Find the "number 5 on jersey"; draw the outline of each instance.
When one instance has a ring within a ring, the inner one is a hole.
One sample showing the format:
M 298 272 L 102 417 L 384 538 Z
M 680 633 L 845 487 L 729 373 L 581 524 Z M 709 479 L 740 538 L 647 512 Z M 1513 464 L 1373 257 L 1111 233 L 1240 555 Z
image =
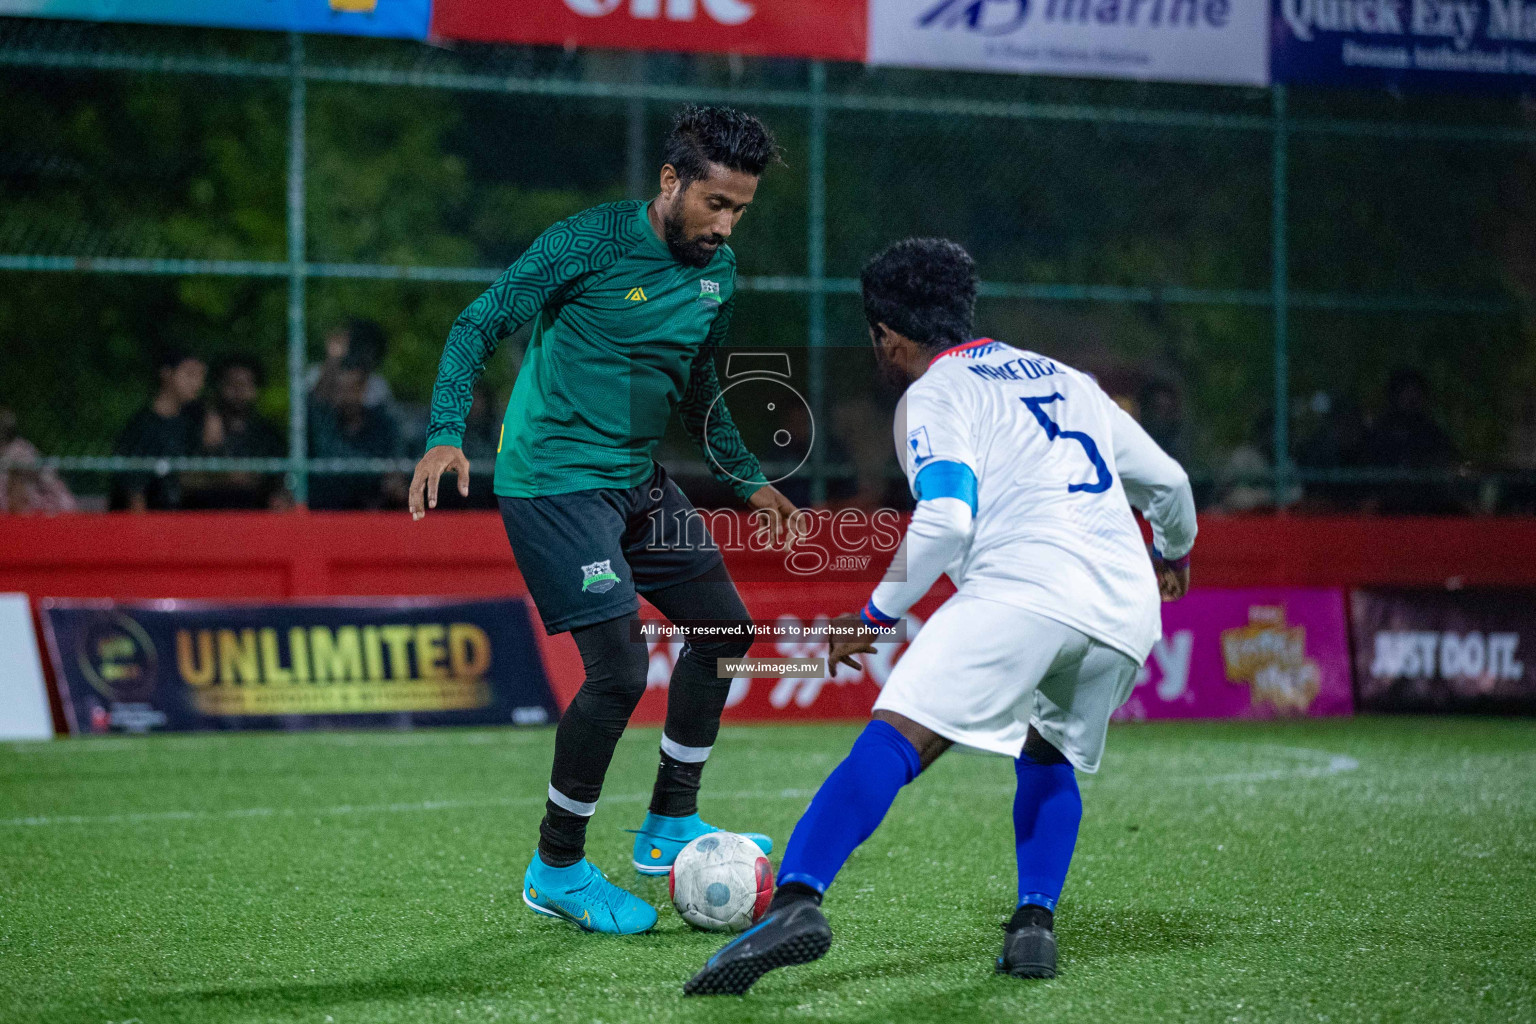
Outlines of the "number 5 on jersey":
M 1021 398 L 1044 430 L 1049 440 L 1064 438 L 1076 441 L 1084 448 L 1086 454 L 1096 471 L 1096 480 L 1092 483 L 1076 483 L 1068 485 L 1068 492 L 1101 493 L 1111 486 L 1113 478 L 1094 440 L 1088 435 L 1080 431 L 1064 430 L 1046 412 L 1044 406 L 1053 402 L 1066 400 L 1060 393 L 1054 393 L 1047 396 L 1027 396 Z

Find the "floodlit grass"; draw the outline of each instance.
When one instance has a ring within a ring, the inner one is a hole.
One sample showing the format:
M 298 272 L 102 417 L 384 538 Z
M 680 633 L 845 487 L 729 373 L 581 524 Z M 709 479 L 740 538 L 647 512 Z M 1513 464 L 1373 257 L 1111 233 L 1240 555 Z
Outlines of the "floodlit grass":
M 950 754 L 901 796 L 883 828 L 850 862 L 825 904 L 836 940 L 821 963 L 769 974 L 747 998 L 682 999 L 681 984 L 723 940 L 685 927 L 667 903 L 665 879 L 643 880 L 628 869 L 629 834 L 643 816 L 655 765 L 656 731 L 633 730 L 622 744 L 591 832 L 591 856 L 612 876 L 664 909 L 655 933 L 626 939 L 584 934 L 525 909 L 518 892 L 542 808 L 553 730 L 284 735 L 228 734 L 0 745 L 0 1019 L 7 1021 L 606 1021 L 1074 1021 L 1507 1021 L 1536 1019 L 1536 721 L 1365 719 L 1351 721 L 1118 726 L 1112 732 L 1103 773 L 1084 782 L 1084 828 L 1058 921 L 1062 974 L 1052 982 L 1018 982 L 991 971 L 1013 898 L 1010 765 L 1001 759 Z M 848 749 L 856 726 L 726 728 L 707 773 L 702 811 L 718 826 L 768 831 L 781 846 L 813 789 Z

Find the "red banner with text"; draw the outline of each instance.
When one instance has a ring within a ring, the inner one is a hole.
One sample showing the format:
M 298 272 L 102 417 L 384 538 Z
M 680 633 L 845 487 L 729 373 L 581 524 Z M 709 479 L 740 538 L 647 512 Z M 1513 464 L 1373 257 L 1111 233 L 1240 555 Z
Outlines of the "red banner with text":
M 1130 700 L 1115 716 L 1119 719 L 1256 718 L 1347 715 L 1353 713 L 1349 648 L 1342 591 L 1334 588 L 1258 588 L 1237 590 L 1199 589 L 1181 601 L 1163 606 L 1163 636 L 1140 673 Z M 861 672 L 841 665 L 832 676 L 736 679 L 728 699 L 726 719 L 740 721 L 864 719 L 908 643 L 877 644 L 877 654 L 861 656 Z M 787 626 L 790 634 L 859 608 L 868 594 L 867 582 L 821 583 L 807 588 L 739 581 L 738 586 L 757 623 Z M 664 720 L 668 680 L 683 644 L 680 640 L 651 641 L 647 691 L 631 721 L 656 725 Z M 760 638 L 751 649 L 751 658 L 821 658 L 827 653 L 825 641 Z M 913 608 L 906 627 L 911 638 L 954 589 L 944 581 Z M 645 606 L 644 617 L 661 618 L 652 608 Z
M 434 37 L 480 41 L 623 49 L 644 49 L 859 61 L 865 60 L 868 25 L 868 0 L 520 0 L 516 4 L 491 0 L 435 0 L 430 31 Z

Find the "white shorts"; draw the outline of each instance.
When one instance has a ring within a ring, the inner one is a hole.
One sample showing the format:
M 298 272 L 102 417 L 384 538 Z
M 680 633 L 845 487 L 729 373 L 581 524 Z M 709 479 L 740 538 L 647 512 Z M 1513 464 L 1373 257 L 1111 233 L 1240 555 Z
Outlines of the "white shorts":
M 893 670 L 873 708 L 901 715 L 956 743 L 1013 757 L 1020 756 L 1030 724 L 1080 771 L 1091 773 L 1099 769 L 1110 715 L 1129 698 L 1139 666 L 1131 657 L 1068 626 L 1019 607 L 958 593 L 943 604 L 923 626 Z

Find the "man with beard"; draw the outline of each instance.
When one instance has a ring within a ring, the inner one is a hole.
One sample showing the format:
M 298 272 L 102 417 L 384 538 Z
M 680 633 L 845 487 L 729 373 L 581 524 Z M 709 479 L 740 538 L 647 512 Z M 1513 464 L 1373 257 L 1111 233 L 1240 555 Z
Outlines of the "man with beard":
M 849 755 L 827 779 L 792 832 L 767 916 L 720 951 L 684 986 L 687 994 L 743 994 L 768 970 L 816 960 L 829 950 L 833 933 L 820 908 L 824 894 L 852 852 L 877 829 L 898 793 L 955 742 L 1014 759 L 1017 781 L 1014 803 L 1018 898 L 995 969 L 1022 979 L 1055 977 L 1054 915 L 1075 845 L 1083 807 L 1073 771 L 1097 772 L 1111 713 L 1129 697 L 1137 674 L 1161 632 L 1159 600 L 1176 600 L 1186 592 L 1197 518 L 1187 475 L 1088 375 L 1044 356 L 972 334 L 977 282 L 974 261 L 958 244 L 940 239 L 907 239 L 878 254 L 862 271 L 863 307 L 882 372 L 907 387 L 897 409 L 893 439 L 917 505 L 901 547 L 862 611 L 834 620 L 848 638 L 832 643 L 829 660 L 859 667 L 852 655 L 870 650 L 875 627 L 892 626 L 947 570 L 957 590 L 928 620 L 892 671 Z M 1149 558 L 1131 506 L 1150 522 L 1154 544 Z
M 408 500 L 414 520 L 436 505 L 440 474 L 455 471 L 460 493 L 467 495 L 469 464 L 460 447 L 475 381 L 498 342 L 530 319 L 536 322 L 502 425 L 493 485 L 517 562 L 549 635 L 571 630 L 585 666 L 585 681 L 560 721 L 538 848 L 525 875 L 522 898 L 533 911 L 573 922 L 585 930 L 621 934 L 647 931 L 657 920 L 655 908 L 608 881 L 585 857 L 585 834 L 618 740 L 646 687 L 648 646 L 632 637 L 641 593 L 670 620 L 750 620 L 716 546 L 689 501 L 652 456 L 675 407 L 717 477 L 767 519 L 774 541 L 792 541 L 794 505 L 767 482 L 722 403 L 712 355 L 725 338 L 735 300 L 735 257 L 725 241 L 754 196 L 761 173 L 779 157 L 775 139 L 757 119 L 733 109 L 686 107 L 667 136 L 657 198 L 604 204 L 549 228 L 454 324 L 434 388 L 426 455 L 418 464 Z M 648 816 L 636 831 L 632 862 L 642 874 L 664 875 L 687 842 L 714 830 L 696 812 L 702 771 L 717 735 L 731 680 L 716 678 L 716 659 L 744 657 L 752 641 L 746 629 L 736 638 L 687 643 L 671 677 L 659 765 Z M 751 836 L 766 853 L 773 847 L 768 836 Z

